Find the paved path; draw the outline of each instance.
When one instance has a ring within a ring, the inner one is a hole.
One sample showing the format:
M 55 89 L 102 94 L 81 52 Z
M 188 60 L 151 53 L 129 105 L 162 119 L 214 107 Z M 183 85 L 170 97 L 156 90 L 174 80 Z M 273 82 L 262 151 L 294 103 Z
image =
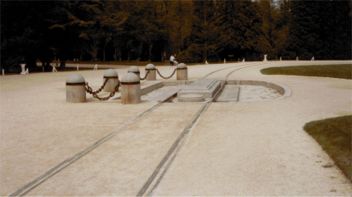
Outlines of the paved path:
M 263 76 L 257 71 L 266 66 L 259 66 L 241 70 L 231 75 L 229 79 L 258 80 L 270 81 L 288 86 L 292 92 L 291 96 L 283 99 L 255 102 L 225 103 L 213 103 L 209 109 L 201 118 L 160 184 L 152 194 L 157 195 L 292 195 L 347 195 L 351 193 L 351 183 L 344 178 L 336 167 L 328 168 L 321 167 L 332 162 L 316 143 L 302 128 L 306 122 L 329 117 L 351 114 L 351 103 L 352 85 L 350 80 L 345 80 L 326 78 L 287 76 Z
M 336 167 L 326 168 L 322 166 L 333 162 L 319 146 L 302 128 L 305 123 L 313 120 L 344 115 L 352 113 L 352 85 L 350 80 L 312 77 L 260 75 L 259 70 L 265 67 L 276 66 L 311 64 L 351 63 L 351 61 L 312 62 L 308 61 L 284 61 L 280 62 L 247 62 L 235 64 L 200 65 L 189 67 L 189 75 L 192 80 L 204 77 L 220 79 L 235 71 L 227 77 L 236 80 L 263 80 L 287 86 L 293 92 L 290 97 L 264 101 L 248 102 L 212 103 L 201 115 L 177 151 L 175 156 L 160 180 L 149 189 L 155 195 L 349 195 L 352 191 L 351 184 Z M 6 76 L 0 78 L 0 135 L 0 195 L 11 194 L 47 172 L 51 168 L 70 158 L 113 132 L 113 136 L 80 158 L 76 160 L 28 191 L 27 195 L 136 195 L 146 183 L 175 142 L 202 106 L 202 103 L 164 103 L 155 107 L 155 102 L 146 102 L 136 105 L 123 105 L 116 101 L 98 102 L 89 97 L 89 103 L 75 104 L 66 103 L 64 83 L 67 73 L 43 73 L 24 76 Z M 102 71 L 79 71 L 94 87 L 98 87 L 102 81 Z M 167 73 L 174 68 L 164 66 L 161 71 Z M 126 72 L 126 69 L 118 69 L 119 74 Z M 142 116 L 136 120 L 138 114 Z

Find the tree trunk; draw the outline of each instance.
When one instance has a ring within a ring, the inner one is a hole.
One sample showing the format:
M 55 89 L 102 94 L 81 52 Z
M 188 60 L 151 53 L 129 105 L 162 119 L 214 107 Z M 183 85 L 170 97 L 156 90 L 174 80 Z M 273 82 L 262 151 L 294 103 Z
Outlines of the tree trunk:
M 81 48 L 80 53 L 80 55 L 79 60 L 82 61 L 83 57 L 83 48 Z
M 45 64 L 44 70 L 46 71 L 50 71 L 51 69 L 49 68 L 51 68 L 50 63 L 51 62 L 46 61 Z
M 114 61 L 117 61 L 117 47 L 115 47 L 114 50 Z
M 151 61 L 152 51 L 153 44 L 150 44 L 149 47 L 149 61 Z
M 89 52 L 89 53 L 91 56 L 93 61 L 96 61 L 97 59 L 98 49 L 96 47 L 92 47 L 92 48 Z
M 60 69 L 64 69 L 66 65 L 66 61 L 65 60 L 61 60 L 60 63 Z
M 138 48 L 138 53 L 137 60 L 140 61 L 141 60 L 141 56 L 143 47 L 143 43 L 140 43 L 139 47 Z
M 105 63 L 106 57 L 106 45 L 104 45 L 103 50 L 103 60 Z

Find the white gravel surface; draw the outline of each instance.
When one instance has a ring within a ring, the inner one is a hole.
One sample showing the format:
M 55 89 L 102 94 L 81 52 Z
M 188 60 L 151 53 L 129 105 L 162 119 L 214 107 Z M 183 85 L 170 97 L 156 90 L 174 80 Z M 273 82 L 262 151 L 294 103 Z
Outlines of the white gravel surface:
M 329 168 L 322 167 L 333 162 L 314 140 L 302 128 L 306 122 L 331 117 L 352 114 L 352 87 L 351 80 L 327 78 L 294 76 L 262 75 L 260 69 L 272 66 L 326 64 L 351 64 L 351 61 L 280 61 L 272 62 L 248 62 L 232 64 L 220 64 L 196 65 L 189 67 L 189 79 L 197 79 L 212 73 L 208 78 L 222 79 L 237 68 L 237 71 L 228 76 L 232 80 L 254 80 L 267 81 L 290 88 L 291 96 L 280 99 L 271 99 L 249 102 L 212 103 L 185 137 L 186 140 L 152 194 L 180 196 L 189 195 L 341 195 L 349 196 L 352 192 L 352 185 L 335 165 Z M 46 172 L 51 168 L 76 154 L 111 132 L 117 133 L 112 138 L 56 174 L 50 177 L 37 187 L 27 193 L 29 195 L 136 195 L 145 183 L 181 132 L 189 123 L 200 107 L 202 103 L 164 103 L 132 124 L 120 130 L 121 126 L 155 104 L 154 102 L 145 102 L 135 105 L 123 105 L 117 100 L 100 102 L 88 97 L 88 103 L 73 104 L 65 102 L 65 83 L 67 73 L 41 73 L 24 76 L 16 75 L 0 77 L 0 195 L 9 195 Z M 79 71 L 95 89 L 101 84 L 103 71 Z M 161 67 L 162 73 L 171 73 L 172 67 Z M 126 72 L 126 68 L 116 70 L 121 74 Z

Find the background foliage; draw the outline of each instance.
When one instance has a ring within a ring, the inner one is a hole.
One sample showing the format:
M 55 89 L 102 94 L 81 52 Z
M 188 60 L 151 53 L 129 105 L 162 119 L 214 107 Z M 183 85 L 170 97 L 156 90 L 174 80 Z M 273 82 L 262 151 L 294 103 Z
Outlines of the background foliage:
M 9 71 L 18 69 L 18 64 L 25 61 L 31 70 L 36 69 L 36 62 L 41 61 L 47 68 L 54 59 L 60 59 L 63 67 L 66 60 L 119 61 L 129 60 L 150 61 L 166 61 L 171 53 L 176 53 L 179 60 L 186 62 L 220 61 L 225 58 L 229 61 L 236 61 L 243 58 L 250 60 L 259 60 L 263 58 L 263 54 L 268 54 L 268 59 L 293 59 L 298 56 L 302 59 L 309 59 L 313 56 L 317 59 L 351 59 L 351 1 L 300 1 L 278 0 L 235 1 L 221 0 L 204 1 L 188 0 L 159 0 L 149 1 L 127 0 L 51 1 L 1 1 L 1 67 Z

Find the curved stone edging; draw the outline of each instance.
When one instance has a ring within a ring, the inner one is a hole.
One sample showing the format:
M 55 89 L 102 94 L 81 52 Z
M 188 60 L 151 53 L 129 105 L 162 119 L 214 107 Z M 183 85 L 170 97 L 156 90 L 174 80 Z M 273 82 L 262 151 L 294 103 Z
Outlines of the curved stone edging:
M 277 84 L 273 82 L 262 81 L 254 80 L 230 80 L 226 81 L 226 84 L 241 85 L 257 85 L 262 86 L 276 90 L 276 91 L 282 95 L 282 96 L 273 99 L 282 99 L 291 96 L 292 93 L 290 88 L 288 88 L 288 86 L 280 84 L 280 85 Z

